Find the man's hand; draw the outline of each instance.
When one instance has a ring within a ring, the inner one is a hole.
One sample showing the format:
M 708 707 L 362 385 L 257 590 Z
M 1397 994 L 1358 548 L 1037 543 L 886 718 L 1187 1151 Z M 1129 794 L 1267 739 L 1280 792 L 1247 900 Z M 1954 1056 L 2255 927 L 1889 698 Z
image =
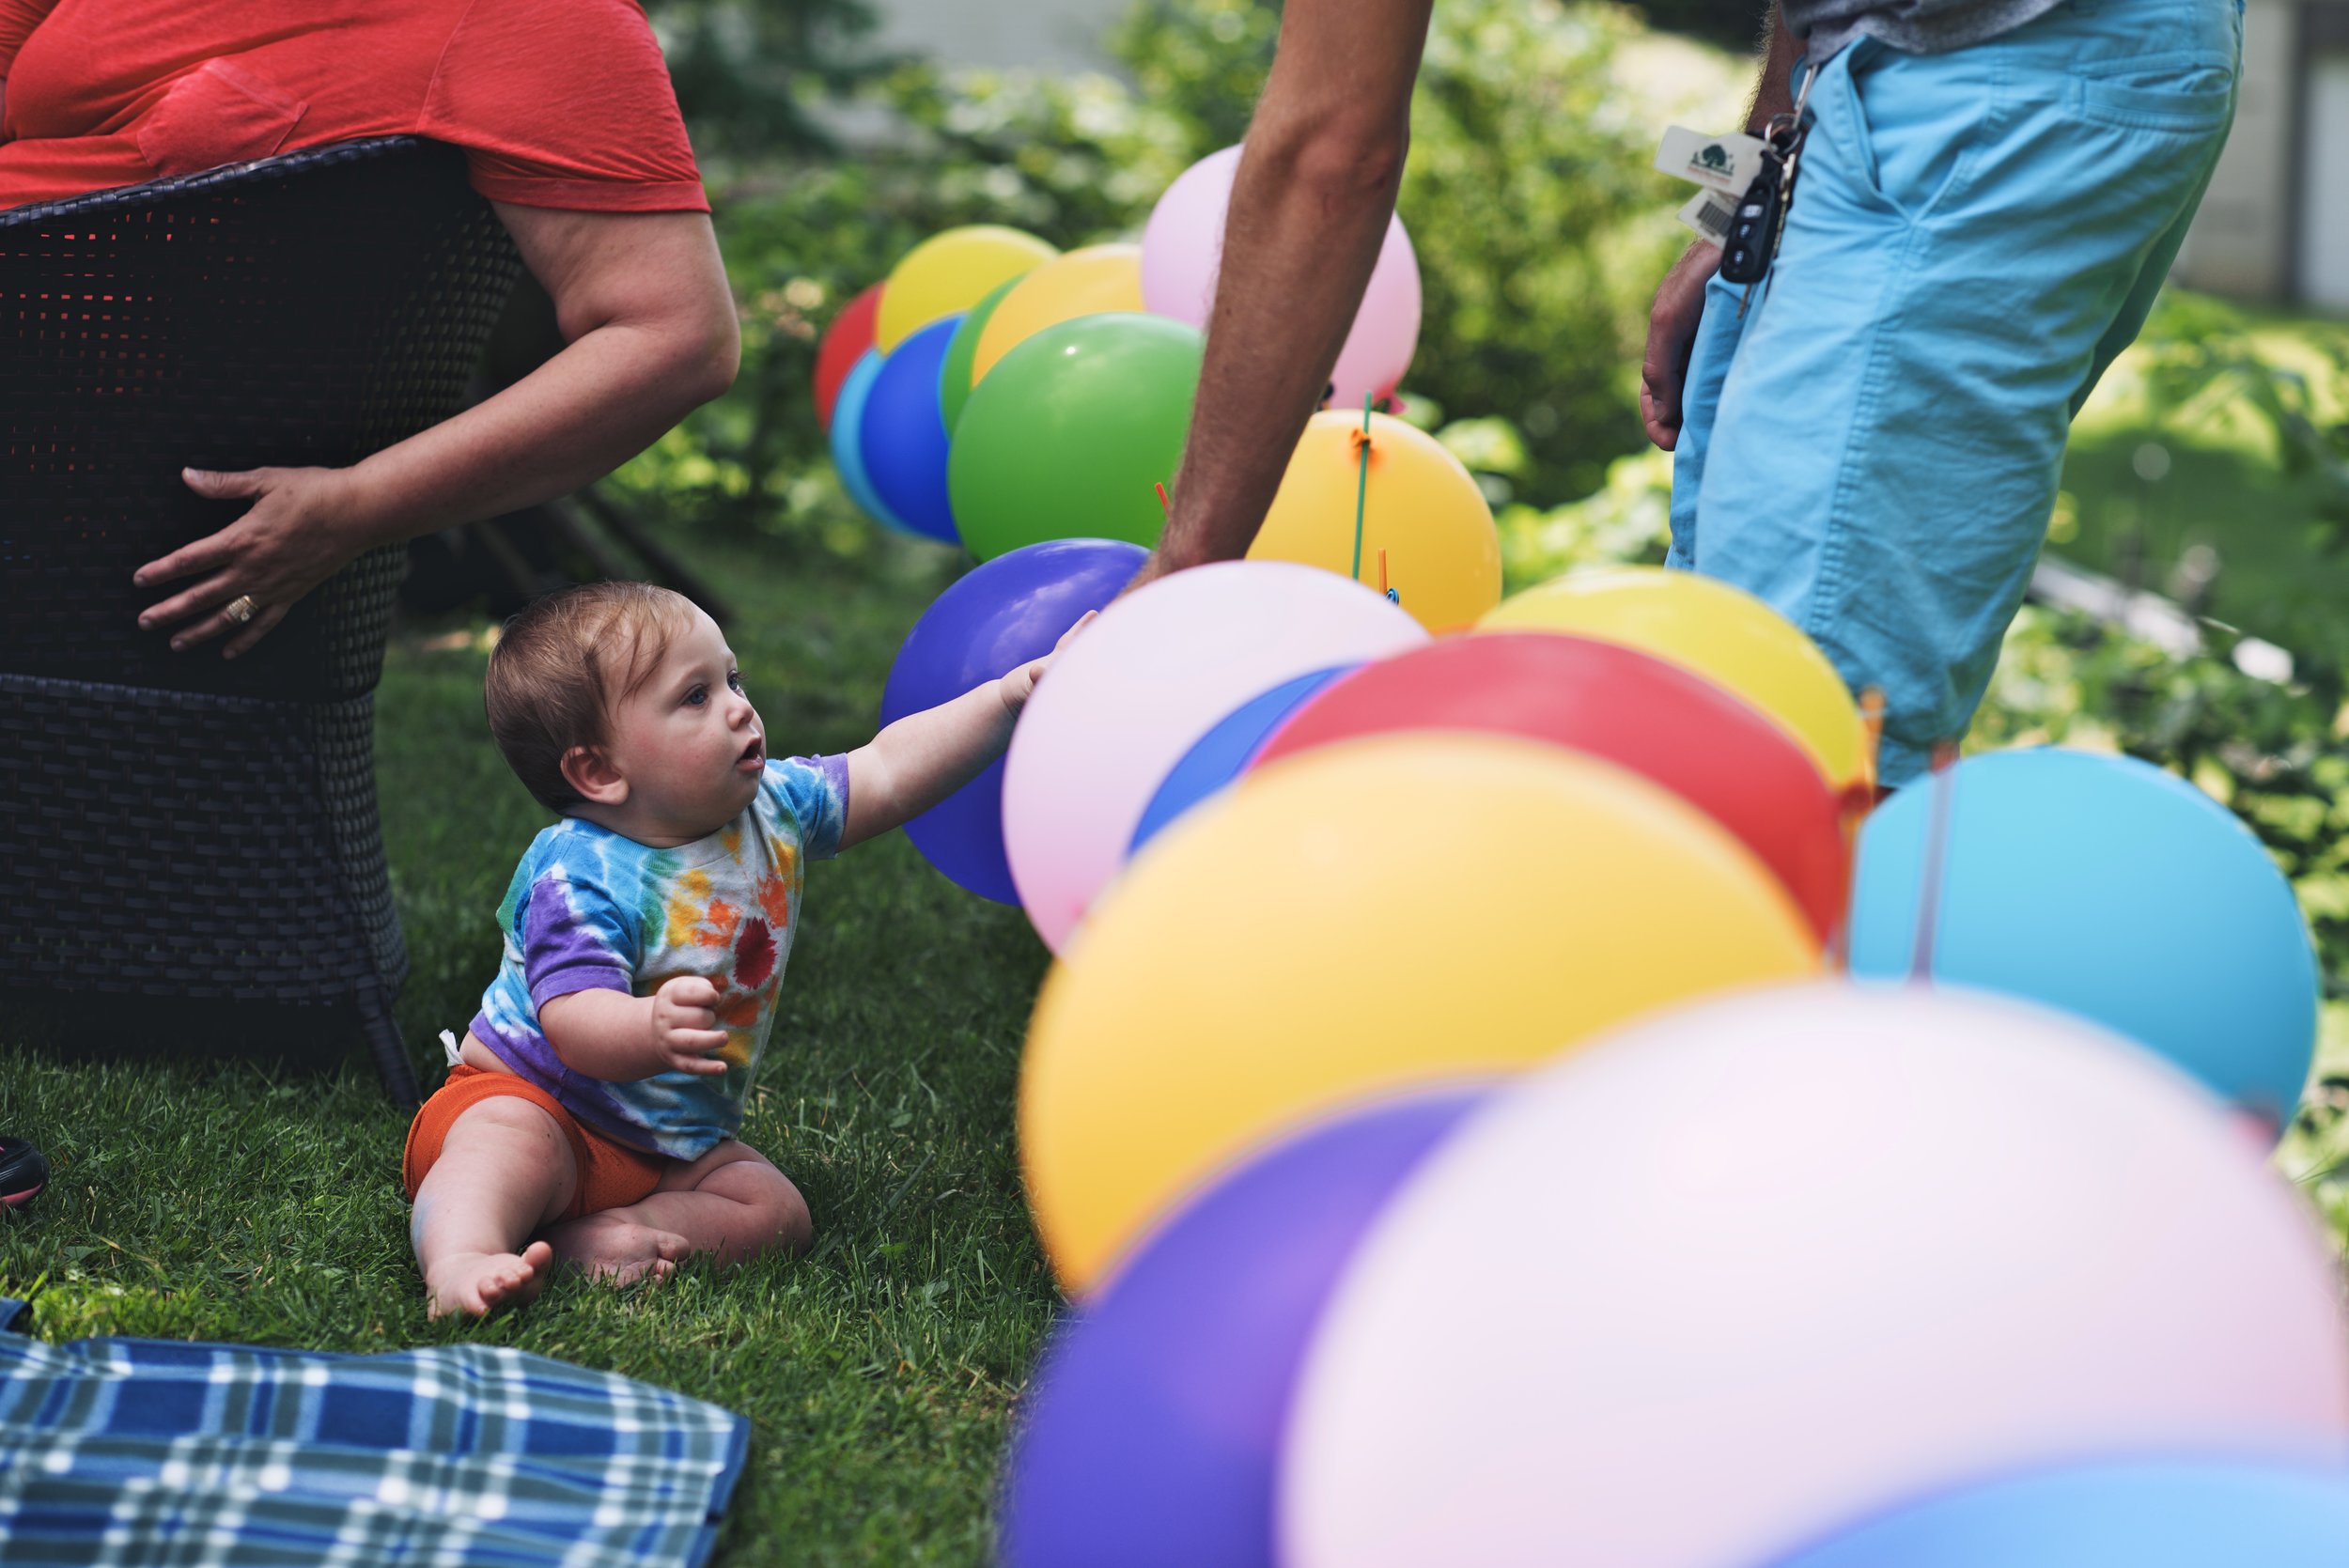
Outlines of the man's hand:
M 212 499 L 250 499 L 254 505 L 231 525 L 139 567 L 133 584 L 144 587 L 193 577 L 202 579 L 140 614 L 141 629 L 169 630 L 174 652 L 233 633 L 223 653 L 232 659 L 259 642 L 281 621 L 291 606 L 373 542 L 355 512 L 347 470 L 265 468 L 229 474 L 183 470 L 182 480 L 198 494 Z M 257 607 L 248 621 L 240 622 L 224 608 L 248 596 Z
M 1020 712 L 1045 672 L 1057 658 L 1069 641 L 1098 616 L 1098 612 L 1088 612 L 1058 638 L 1051 652 L 1039 659 L 1028 661 L 1001 677 L 999 689 L 1004 707 L 1015 717 Z
M 728 1063 L 710 1055 L 727 1043 L 727 1032 L 716 1027 L 717 988 L 708 979 L 698 976 L 677 976 L 663 983 L 653 995 L 649 1024 L 653 1065 L 646 1077 L 673 1069 L 701 1076 L 723 1075 Z
M 1661 282 L 1653 304 L 1641 372 L 1641 411 L 1646 433 L 1657 447 L 1669 451 L 1675 447 L 1683 421 L 1684 396 L 1693 344 L 1703 304 L 1706 285 L 1719 269 L 1720 247 L 1701 240 L 1692 244 Z

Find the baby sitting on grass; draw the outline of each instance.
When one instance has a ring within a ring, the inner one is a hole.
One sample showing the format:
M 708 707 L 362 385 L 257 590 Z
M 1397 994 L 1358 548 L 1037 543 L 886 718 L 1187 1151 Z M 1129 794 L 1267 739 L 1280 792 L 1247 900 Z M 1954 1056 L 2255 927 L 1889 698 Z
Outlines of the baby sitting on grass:
M 775 761 L 720 628 L 682 596 L 640 583 L 609 582 L 548 597 L 510 621 L 489 664 L 485 702 L 497 745 L 526 788 L 563 820 L 538 833 L 521 862 L 500 909 L 505 956 L 443 1086 L 419 1111 L 409 1132 L 402 1173 L 413 1204 L 412 1235 L 433 1313 L 480 1314 L 536 1296 L 555 1258 L 618 1283 L 672 1271 L 681 1258 L 707 1251 L 725 1265 L 771 1248 L 803 1249 L 812 1237 L 809 1212 L 793 1184 L 762 1155 L 736 1139 L 745 1094 L 771 1026 L 801 905 L 804 863 L 898 826 L 943 799 L 1000 754 L 1049 657 L 891 726 L 846 756 Z

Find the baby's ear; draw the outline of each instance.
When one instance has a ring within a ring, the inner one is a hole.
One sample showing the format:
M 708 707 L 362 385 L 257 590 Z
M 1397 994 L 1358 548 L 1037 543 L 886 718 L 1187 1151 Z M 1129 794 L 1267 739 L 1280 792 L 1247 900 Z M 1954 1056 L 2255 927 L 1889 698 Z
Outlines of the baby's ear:
M 628 782 L 602 747 L 576 745 L 565 753 L 560 764 L 561 772 L 570 787 L 588 802 L 615 807 L 625 802 L 629 792 Z

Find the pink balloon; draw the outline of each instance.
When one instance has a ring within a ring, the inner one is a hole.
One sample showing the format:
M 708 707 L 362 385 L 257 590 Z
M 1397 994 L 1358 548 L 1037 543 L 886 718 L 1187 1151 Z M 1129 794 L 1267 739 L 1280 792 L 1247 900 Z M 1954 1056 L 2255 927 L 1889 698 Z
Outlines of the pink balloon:
M 1226 211 L 1242 148 L 1236 146 L 1206 155 L 1170 185 L 1154 209 L 1142 239 L 1142 287 L 1146 309 L 1205 329 L 1209 321 L 1220 262 Z M 1331 406 L 1359 410 L 1366 394 L 1382 400 L 1395 389 L 1411 364 L 1422 321 L 1421 278 L 1414 250 L 1398 215 L 1391 218 L 1369 285 L 1333 370 Z
M 1358 1251 L 1319 1327 L 1292 1412 L 1282 1485 L 1283 1561 L 1298 1568 L 1605 1564 L 1609 1568 L 1751 1568 L 1879 1509 L 1993 1473 L 2092 1458 L 2177 1453 L 2339 1464 L 2349 1455 L 2349 1341 L 2332 1262 L 2303 1201 L 2233 1129 L 2221 1104 L 2153 1055 L 2079 1022 L 1977 994 L 1814 986 L 1729 999 L 1669 1015 L 1569 1057 L 1461 1129 L 1397 1197 Z
M 1371 589 L 1327 571 L 1292 563 L 1238 561 L 1177 572 L 1117 601 L 1067 645 L 1029 701 L 1009 748 L 1003 782 L 1003 824 L 1010 868 L 1021 903 L 1047 943 L 1057 950 L 1121 864 L 1142 815 L 1169 769 L 1209 728 L 1240 703 L 1298 675 L 1334 665 L 1368 660 L 1424 644 L 1428 636 L 1409 615 Z

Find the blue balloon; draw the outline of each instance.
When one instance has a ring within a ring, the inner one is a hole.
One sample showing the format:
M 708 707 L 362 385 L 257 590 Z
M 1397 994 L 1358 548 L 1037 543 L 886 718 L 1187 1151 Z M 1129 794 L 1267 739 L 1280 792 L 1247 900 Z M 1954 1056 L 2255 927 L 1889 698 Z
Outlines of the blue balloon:
M 946 543 L 960 544 L 946 487 L 949 439 L 941 406 L 940 380 L 946 349 L 962 318 L 958 314 L 932 323 L 901 341 L 883 361 L 861 411 L 860 445 L 864 474 L 884 505 L 912 531 Z
M 2139 760 L 2045 748 L 1981 755 L 1903 790 L 1871 816 L 1861 836 L 1851 923 L 1850 970 L 1861 978 L 1895 978 L 1910 973 L 1937 789 L 1947 788 L 1949 818 L 1940 891 L 1931 927 L 1933 979 L 2013 995 L 2082 1016 L 2155 1050 L 2229 1099 L 2288 1126 L 2310 1071 L 2318 1024 L 2318 969 L 2310 938 L 2290 886 L 2252 832 L 2195 786 Z
M 832 455 L 843 485 L 853 502 L 871 518 L 901 532 L 914 532 L 893 512 L 875 490 L 863 466 L 862 433 L 864 410 L 883 363 L 883 355 L 869 349 L 858 361 L 843 383 L 834 405 L 830 439 Z
M 1028 660 L 1050 653 L 1061 636 L 1087 612 L 1105 609 L 1140 569 L 1147 556 L 1142 547 L 1122 541 L 1069 538 L 1027 546 L 983 563 L 948 587 L 914 625 L 894 663 L 883 691 L 881 724 L 951 700 Z M 1019 903 L 1001 829 L 1003 762 L 999 759 L 955 794 L 908 824 L 906 833 L 929 862 L 962 888 L 1003 904 Z
M 1775 1568 L 2248 1568 L 2252 1565 L 2338 1568 L 2349 1562 L 2349 1477 L 2334 1471 L 2185 1458 L 2080 1465 L 1967 1487 L 1871 1520 L 1780 1561 Z
M 1306 674 L 1285 682 L 1239 706 L 1195 742 L 1168 773 L 1143 814 L 1128 848 L 1129 857 L 1182 814 L 1236 780 L 1282 723 L 1323 688 L 1359 665 L 1349 664 Z
M 1065 1318 L 1049 1349 L 1012 1452 L 1001 1559 L 1007 1568 L 1243 1568 L 1274 1562 L 1273 1501 L 1276 1457 L 1296 1379 L 1326 1301 L 1361 1237 L 1411 1172 L 1484 1096 L 1482 1090 L 1454 1089 L 1422 1094 L 1319 1124 L 1259 1155 L 1196 1196 L 1156 1231 L 1084 1310 Z

